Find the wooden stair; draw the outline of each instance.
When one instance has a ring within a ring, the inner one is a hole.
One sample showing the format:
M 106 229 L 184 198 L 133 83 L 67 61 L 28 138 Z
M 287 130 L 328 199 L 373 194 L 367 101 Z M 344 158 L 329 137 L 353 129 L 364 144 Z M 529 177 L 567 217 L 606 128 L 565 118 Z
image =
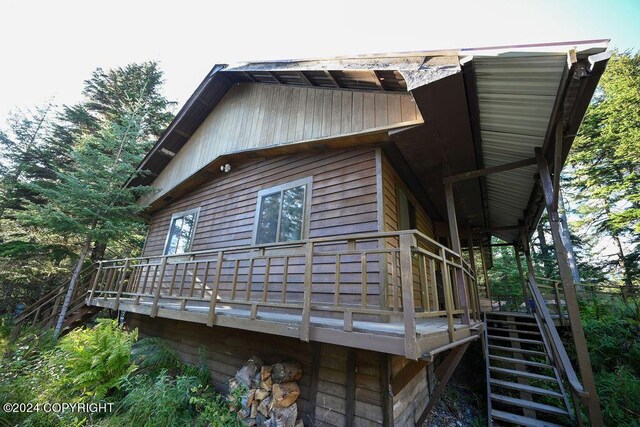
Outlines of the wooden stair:
M 11 338 L 15 340 L 18 337 L 23 326 L 37 326 L 41 328 L 54 328 L 58 320 L 67 290 L 67 286 L 61 286 L 45 295 L 39 300 L 30 306 L 26 307 L 22 314 L 17 317 L 14 321 L 14 331 Z M 95 266 L 90 266 L 81 272 L 78 282 L 70 301 L 61 332 L 61 336 L 65 334 L 95 317 L 103 308 L 92 306 L 86 306 L 85 301 L 96 270 Z
M 489 418 L 489 425 L 513 425 L 537 427 L 575 425 L 567 396 L 558 369 L 554 364 L 552 355 L 536 319 L 533 315 L 519 313 L 491 312 L 485 314 L 485 353 Z

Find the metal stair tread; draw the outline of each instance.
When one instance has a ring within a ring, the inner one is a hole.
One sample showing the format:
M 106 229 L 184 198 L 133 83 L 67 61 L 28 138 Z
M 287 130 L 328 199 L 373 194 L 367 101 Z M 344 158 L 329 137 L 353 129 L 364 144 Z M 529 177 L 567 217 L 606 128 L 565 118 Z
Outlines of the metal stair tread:
M 510 363 L 519 364 L 535 367 L 547 369 L 553 369 L 553 366 L 545 363 L 527 360 L 523 360 L 515 358 L 511 358 L 502 356 L 494 355 L 489 355 L 489 358 L 494 360 L 499 361 Z
M 544 352 L 539 351 L 524 349 L 520 349 L 511 347 L 507 347 L 494 345 L 489 344 L 488 347 L 489 350 L 493 349 L 495 350 L 511 352 L 515 352 L 525 354 L 537 356 L 546 356 L 548 355 Z
M 557 398 L 562 398 L 562 394 L 556 391 L 530 385 L 507 381 L 495 379 L 490 379 L 490 383 L 495 386 L 500 387 L 526 392 Z
M 535 419 L 503 411 L 492 409 L 491 414 L 491 418 L 516 424 L 520 425 L 524 427 L 562 427 L 561 425 L 552 423 L 547 421 Z
M 524 371 L 520 371 L 511 369 L 494 367 L 490 366 L 489 369 L 490 372 L 495 372 L 500 374 L 504 374 L 511 375 L 533 379 L 557 382 L 556 378 L 544 375 L 532 373 Z
M 545 412 L 551 414 L 565 416 L 570 416 L 566 409 L 554 406 L 522 399 L 512 397 L 493 393 L 491 395 L 491 400 L 494 401 L 523 408 L 528 408 L 540 412 Z
M 487 327 L 487 330 L 491 331 L 506 332 L 510 333 L 527 334 L 541 335 L 540 332 L 536 331 L 530 331 L 518 329 L 501 328 L 495 327 Z
M 509 341 L 527 344 L 544 345 L 543 341 L 527 339 L 519 338 L 506 337 L 487 334 L 488 339 L 500 340 Z
M 491 319 L 490 315 L 491 316 L 508 317 L 516 317 L 521 318 L 534 319 L 534 316 L 531 314 L 516 312 L 488 312 L 487 314 L 486 312 L 487 318 L 489 322 Z
M 538 326 L 537 323 L 533 322 L 522 322 L 506 320 L 498 319 L 487 319 L 487 323 L 495 323 L 511 325 L 522 326 L 534 327 L 538 330 Z

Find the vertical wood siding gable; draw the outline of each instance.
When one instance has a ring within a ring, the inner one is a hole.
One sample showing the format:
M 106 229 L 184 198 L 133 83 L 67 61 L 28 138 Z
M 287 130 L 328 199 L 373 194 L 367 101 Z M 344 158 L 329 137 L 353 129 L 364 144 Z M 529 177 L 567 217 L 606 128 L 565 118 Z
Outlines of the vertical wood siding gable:
M 420 120 L 421 116 L 411 95 L 407 93 L 369 92 L 257 84 L 234 85 L 152 184 L 161 190 L 152 197 L 156 199 L 220 156 L 240 151 L 300 142 L 306 140 L 352 133 L 383 126 Z

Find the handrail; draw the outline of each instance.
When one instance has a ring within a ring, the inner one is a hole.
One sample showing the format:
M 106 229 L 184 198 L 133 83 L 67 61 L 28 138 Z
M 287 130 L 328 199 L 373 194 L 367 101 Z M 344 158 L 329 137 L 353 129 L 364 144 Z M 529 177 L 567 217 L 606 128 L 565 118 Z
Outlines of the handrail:
M 39 323 L 44 324 L 59 313 L 59 305 L 56 301 L 63 296 L 67 288 L 67 285 L 61 285 L 46 294 L 34 303 L 30 305 L 18 316 L 13 321 L 15 330 L 14 335 L 18 333 L 20 327 L 24 322 L 33 317 L 33 322 L 36 322 L 43 311 L 42 308 L 50 304 L 43 312 L 47 314 L 47 310 L 51 310 L 44 319 L 40 319 Z M 78 286 L 75 290 L 70 303 L 70 307 L 75 307 L 79 301 L 84 299 L 83 291 L 88 290 L 88 281 L 82 280 L 88 272 L 92 272 L 95 268 L 96 262 L 81 270 L 79 275 L 80 281 Z
M 528 276 L 528 282 L 530 291 L 535 303 L 536 313 L 540 313 L 542 316 L 535 316 L 546 326 L 541 330 L 547 337 L 552 345 L 552 349 L 554 356 L 562 371 L 565 375 L 572 390 L 576 395 L 586 400 L 589 396 L 580 382 L 563 345 L 545 301 L 538 288 L 534 275 L 530 272 Z
M 443 247 L 449 252 L 457 256 L 456 253 L 429 238 L 416 230 L 403 230 L 401 231 L 367 233 L 362 233 L 350 235 L 329 237 L 311 238 L 287 242 L 267 243 L 227 247 L 219 249 L 211 249 L 178 254 L 142 256 L 138 257 L 113 259 L 98 261 L 98 263 L 111 263 L 142 260 L 152 258 L 180 258 L 212 254 L 222 251 L 227 252 L 245 251 L 249 249 L 254 250 L 277 248 L 292 248 L 304 246 L 307 242 L 316 244 L 350 240 L 359 240 L 370 239 L 371 241 L 382 238 L 393 237 L 399 237 L 403 235 L 411 235 L 415 234 L 423 236 L 435 244 Z

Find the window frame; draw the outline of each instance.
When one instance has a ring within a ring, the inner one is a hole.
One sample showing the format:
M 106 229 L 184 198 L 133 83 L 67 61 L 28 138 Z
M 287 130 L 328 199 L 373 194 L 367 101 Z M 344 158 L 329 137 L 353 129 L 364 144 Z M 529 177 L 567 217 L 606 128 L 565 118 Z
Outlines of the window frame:
M 309 230 L 310 214 L 312 187 L 312 177 L 307 177 L 289 182 L 263 189 L 258 191 L 257 198 L 252 235 L 252 245 L 262 245 L 278 243 L 289 243 L 301 241 L 307 239 Z M 267 243 L 257 243 L 259 222 L 262 205 L 262 200 L 264 196 L 288 190 L 300 186 L 304 186 L 304 193 L 302 211 L 301 235 L 299 240 L 292 240 L 283 242 L 279 241 L 280 235 L 280 230 L 282 214 L 282 204 L 280 204 L 276 234 L 276 241 Z
M 192 209 L 182 211 L 174 213 L 171 217 L 169 224 L 169 228 L 167 234 L 163 250 L 163 256 L 178 256 L 188 254 L 191 250 L 196 233 L 198 224 L 199 216 L 201 208 L 197 207 Z M 169 254 L 167 253 L 168 247 L 170 240 L 173 222 L 177 219 L 190 215 L 191 214 L 195 214 L 194 223 L 193 227 L 191 231 L 191 235 L 190 240 L 185 252 L 178 254 L 179 253 Z
M 401 224 L 400 209 L 401 198 L 400 194 L 404 195 L 404 197 L 407 201 L 408 205 L 407 204 L 408 212 L 407 210 L 409 226 L 410 227 L 405 230 L 418 229 L 418 209 L 415 198 L 411 192 L 407 188 L 402 185 L 398 184 L 396 187 L 397 213 L 397 227 L 398 231 L 402 231 Z M 412 219 L 415 227 L 411 229 L 411 225 Z

